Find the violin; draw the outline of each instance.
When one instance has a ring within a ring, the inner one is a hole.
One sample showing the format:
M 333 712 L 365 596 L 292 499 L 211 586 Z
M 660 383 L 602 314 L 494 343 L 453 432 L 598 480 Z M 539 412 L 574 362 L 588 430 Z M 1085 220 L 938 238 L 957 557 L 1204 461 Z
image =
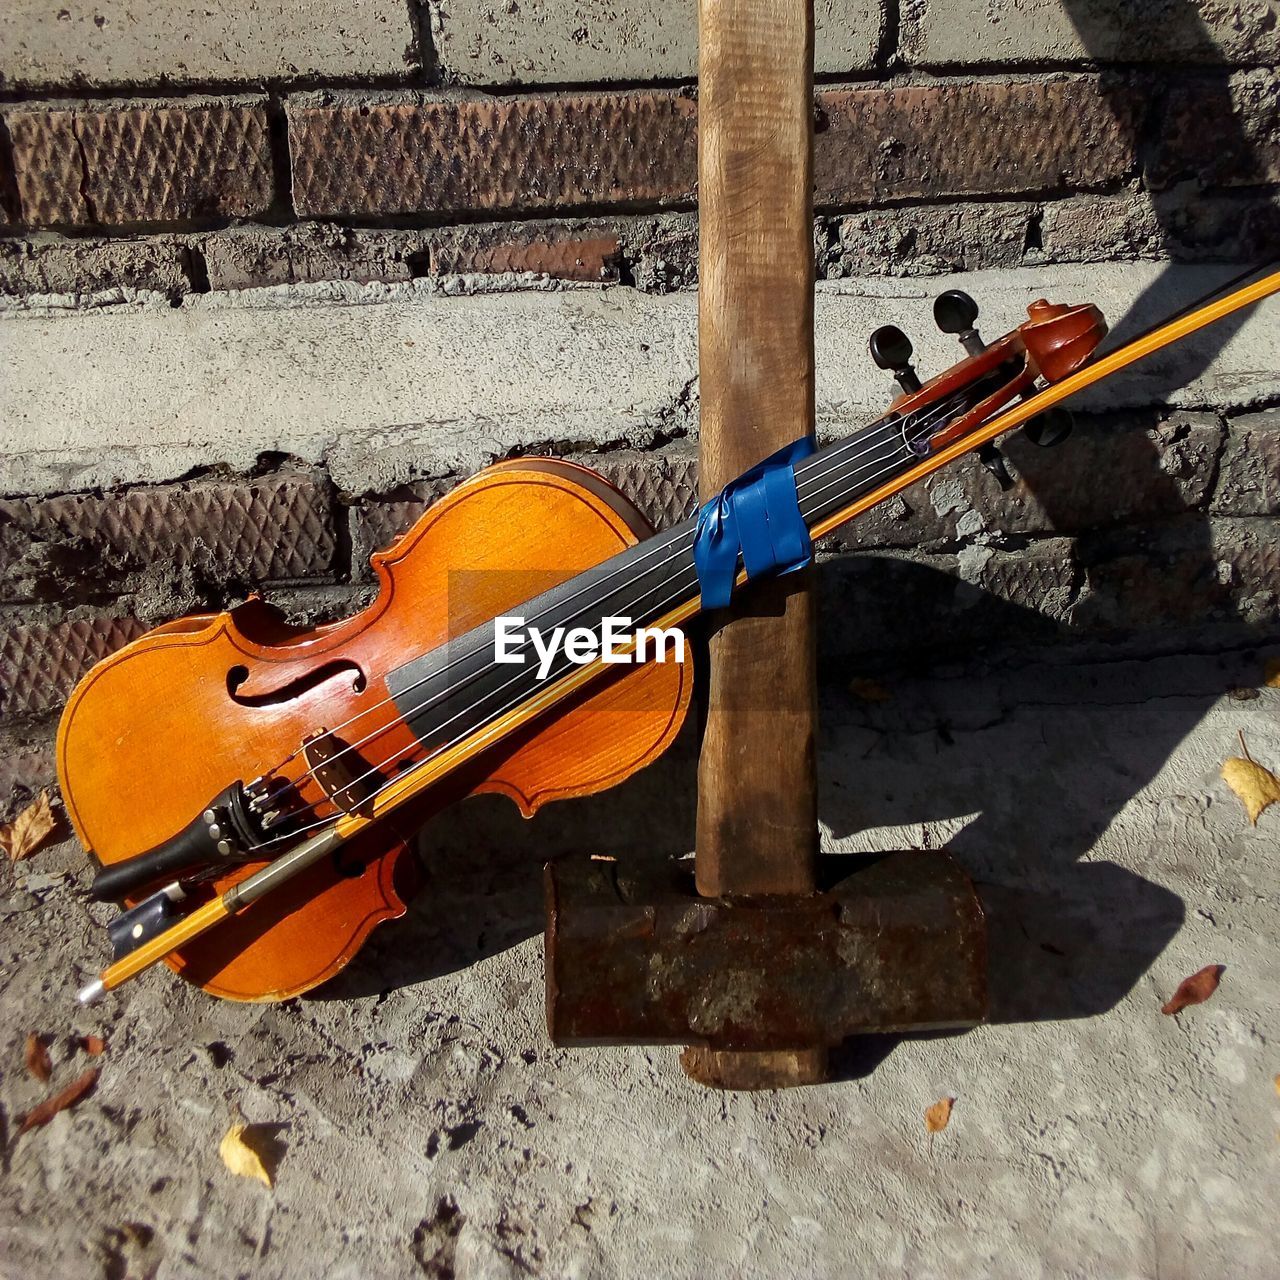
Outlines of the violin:
M 378 924 L 402 915 L 419 882 L 414 835 L 438 811 L 472 794 L 503 793 L 529 818 L 546 803 L 613 788 L 662 754 L 680 730 L 693 691 L 690 666 L 642 651 L 645 638 L 674 641 L 702 609 L 695 516 L 657 535 L 625 495 L 588 468 L 550 458 L 524 458 L 495 464 L 459 485 L 371 562 L 379 585 L 374 602 L 351 618 L 312 628 L 291 625 L 261 600 L 164 624 L 98 663 L 75 688 L 59 724 L 57 762 L 66 811 L 78 837 L 100 864 L 90 895 L 124 906 L 107 929 L 114 960 L 79 995 L 87 1003 L 160 961 L 212 995 L 243 1001 L 281 1000 L 309 990 L 341 971 Z M 977 334 L 973 301 L 955 291 L 938 298 L 936 319 L 961 338 L 967 357 L 939 376 L 920 382 L 903 334 L 889 326 L 873 334 L 872 355 L 898 379 L 900 392 L 877 422 L 794 463 L 795 500 L 809 536 L 816 539 L 973 449 L 1003 483 L 1003 465 L 990 446 L 999 435 L 1024 425 L 1043 439 L 1062 434 L 1045 412 L 1084 387 L 1225 315 L 1280 290 L 1278 272 L 1174 320 L 1100 359 L 1093 359 L 1107 327 L 1096 306 L 1032 302 L 1024 323 L 988 344 Z M 747 566 L 731 562 L 737 591 L 749 591 Z M 534 629 L 567 642 L 534 648 Z M 570 653 L 573 637 L 599 640 Z

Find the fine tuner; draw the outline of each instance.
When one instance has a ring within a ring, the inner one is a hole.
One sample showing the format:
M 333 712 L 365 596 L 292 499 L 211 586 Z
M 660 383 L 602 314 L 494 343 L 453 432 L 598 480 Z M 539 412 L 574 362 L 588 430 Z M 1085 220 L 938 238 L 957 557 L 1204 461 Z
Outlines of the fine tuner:
M 968 357 L 979 357 L 988 349 L 977 328 L 979 309 L 974 299 L 964 291 L 953 289 L 944 291 L 935 300 L 933 308 L 934 320 L 941 332 L 956 336 Z M 877 367 L 891 372 L 905 396 L 921 391 L 923 384 L 912 362 L 914 348 L 908 336 L 897 326 L 885 325 L 874 330 L 869 341 L 870 354 Z M 1062 443 L 1072 431 L 1073 421 L 1069 412 L 1061 409 L 1051 409 L 1028 420 L 1022 429 L 1028 440 L 1039 447 L 1051 447 Z M 1012 487 L 1013 481 L 1003 457 L 993 445 L 987 445 L 978 451 L 979 460 L 997 481 L 1003 491 Z M 1021 394 L 1026 400 L 1036 393 L 1029 388 Z

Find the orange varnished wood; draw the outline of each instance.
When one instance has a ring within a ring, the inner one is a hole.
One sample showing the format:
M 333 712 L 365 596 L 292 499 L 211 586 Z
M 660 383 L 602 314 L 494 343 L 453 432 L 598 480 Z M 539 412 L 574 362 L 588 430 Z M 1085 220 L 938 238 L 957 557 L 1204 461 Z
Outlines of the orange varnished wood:
M 81 840 L 104 865 L 132 856 L 172 836 L 233 780 L 251 780 L 287 760 L 280 772 L 320 814 L 333 812 L 297 753 L 305 734 L 335 729 L 358 748 L 370 766 L 388 762 L 386 777 L 423 757 L 389 702 L 384 674 L 629 546 L 649 531 L 641 515 L 607 481 L 582 467 L 543 458 L 496 465 L 458 488 L 372 561 L 381 588 L 371 606 L 349 619 L 313 628 L 288 626 L 268 605 L 256 600 L 228 613 L 178 620 L 137 640 L 96 666 L 72 694 L 59 728 L 58 763 L 67 810 Z M 401 915 L 418 879 L 410 845 L 415 829 L 443 806 L 482 791 L 509 796 L 527 817 L 551 800 L 589 794 L 619 783 L 661 754 L 680 728 L 692 690 L 692 669 L 674 662 L 615 667 L 589 691 L 475 761 L 343 852 L 341 866 L 326 863 L 289 882 L 172 958 L 171 967 L 213 994 L 240 1000 L 278 1000 L 309 989 L 340 971 L 379 922 Z M 211 893 L 258 869 L 255 862 L 208 887 Z
M 1098 308 L 1091 304 L 1068 306 L 1039 300 L 1027 306 L 1028 320 L 993 342 L 977 355 L 971 356 L 924 383 L 918 390 L 897 396 L 890 408 L 904 414 L 923 408 L 958 392 L 1012 360 L 1020 364 L 1018 372 L 968 413 L 955 418 L 929 438 L 935 451 L 963 438 L 1003 407 L 1032 388 L 1038 376 L 1055 383 L 1084 366 L 1106 333 L 1106 324 Z

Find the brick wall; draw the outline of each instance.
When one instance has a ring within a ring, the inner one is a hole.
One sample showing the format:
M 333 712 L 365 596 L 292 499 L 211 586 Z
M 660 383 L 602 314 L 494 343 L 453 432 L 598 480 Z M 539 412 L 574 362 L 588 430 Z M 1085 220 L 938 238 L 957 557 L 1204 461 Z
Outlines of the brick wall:
M 442 293 L 475 291 L 482 276 L 516 287 L 615 285 L 617 294 L 666 295 L 697 284 L 695 20 L 692 4 L 468 0 L 267 0 L 255 7 L 11 2 L 0 11 L 0 293 L 11 312 L 51 306 L 103 317 L 156 293 L 184 312 L 203 294 L 344 282 L 440 282 Z M 860 289 L 876 279 L 1076 264 L 1250 262 L 1280 244 L 1280 27 L 1272 0 L 1226 6 L 1186 0 L 1031 0 L 1015 5 L 963 0 L 818 4 L 814 230 L 818 277 Z M 888 660 L 1070 641 L 1148 652 L 1184 644 L 1243 644 L 1277 632 L 1280 423 L 1273 396 L 1220 379 L 1184 410 L 1158 391 L 1084 418 L 1070 448 L 1041 455 L 1021 441 L 1009 449 L 1019 484 L 1004 496 L 970 463 L 878 512 L 823 548 L 826 672 L 841 676 Z M 386 469 L 386 480 L 353 485 L 325 451 L 274 436 L 238 461 L 222 445 L 191 446 L 168 475 L 135 467 L 122 440 L 113 480 L 47 482 L 46 458 L 62 456 L 40 416 L 12 423 L 0 520 L 0 799 L 49 775 L 48 738 L 63 697 L 91 662 L 146 627 L 180 612 L 236 601 L 255 583 L 298 618 L 345 612 L 369 592 L 366 557 L 474 466 L 501 454 L 548 447 L 546 432 Z M 642 434 L 560 441 L 622 484 L 662 524 L 688 510 L 695 491 L 696 386 L 688 385 Z M 430 424 L 397 429 L 412 437 L 414 459 L 430 452 Z M 863 363 L 863 332 L 835 359 Z M 351 420 L 365 420 L 364 398 L 351 391 Z

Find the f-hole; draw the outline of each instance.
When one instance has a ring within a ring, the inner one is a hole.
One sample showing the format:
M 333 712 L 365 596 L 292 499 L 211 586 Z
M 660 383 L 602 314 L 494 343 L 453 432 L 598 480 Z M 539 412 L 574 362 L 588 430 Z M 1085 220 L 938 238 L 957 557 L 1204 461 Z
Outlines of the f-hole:
M 239 705 L 258 708 L 277 705 L 299 698 L 340 677 L 348 680 L 353 693 L 362 693 L 367 686 L 367 677 L 361 668 L 352 661 L 339 659 L 322 664 L 274 687 L 262 688 L 269 683 L 270 671 L 260 668 L 255 672 L 240 664 L 232 666 L 226 673 L 227 694 Z M 253 676 L 254 693 L 241 692 L 242 688 Z

